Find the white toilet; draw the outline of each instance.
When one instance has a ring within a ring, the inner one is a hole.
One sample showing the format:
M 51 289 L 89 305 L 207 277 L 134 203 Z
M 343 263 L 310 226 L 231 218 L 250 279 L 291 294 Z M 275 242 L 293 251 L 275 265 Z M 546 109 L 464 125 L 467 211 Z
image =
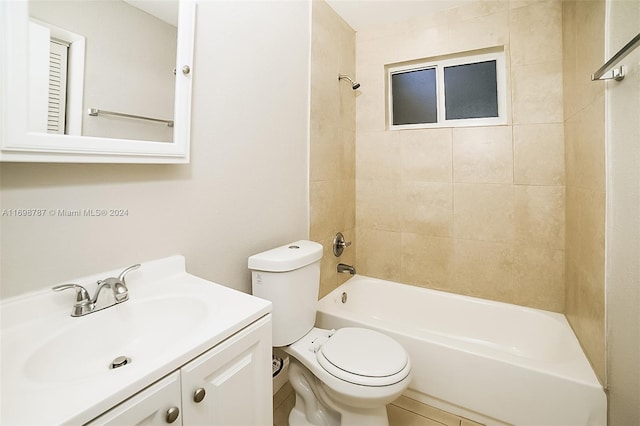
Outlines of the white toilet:
M 314 327 L 319 286 L 320 266 L 323 250 L 322 245 L 311 241 L 302 240 L 248 257 L 248 266 L 252 273 L 252 289 L 254 295 L 271 301 L 273 305 L 272 315 L 273 325 L 273 345 L 281 348 L 290 355 L 289 379 L 296 393 L 296 403 L 289 416 L 289 425 L 389 425 L 385 406 L 406 391 L 410 380 L 411 364 L 407 353 L 399 343 L 382 333 L 362 328 L 344 328 L 337 330 L 325 330 Z

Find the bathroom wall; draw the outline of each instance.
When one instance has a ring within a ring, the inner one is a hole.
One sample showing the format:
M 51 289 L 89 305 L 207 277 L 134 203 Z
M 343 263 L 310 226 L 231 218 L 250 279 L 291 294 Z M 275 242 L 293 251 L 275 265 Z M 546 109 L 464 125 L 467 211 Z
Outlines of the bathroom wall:
M 608 332 L 606 340 L 607 350 L 607 382 L 609 386 L 609 425 L 627 425 L 640 424 L 640 166 L 640 121 L 636 118 L 640 117 L 640 49 L 637 49 L 621 62 L 625 68 L 625 77 L 623 81 L 606 83 L 607 122 L 606 127 L 607 162 L 606 275 L 606 320 Z M 640 24 L 640 2 L 607 1 L 607 57 L 611 56 L 637 34 Z
M 591 82 L 590 75 L 605 62 L 605 1 L 564 1 L 563 6 L 563 45 L 566 172 L 566 308 L 565 313 L 581 343 L 600 381 L 605 384 L 605 319 L 604 315 L 605 219 L 606 198 L 605 187 L 605 82 Z
M 356 245 L 355 224 L 355 107 L 357 93 L 347 81 L 337 81 L 338 73 L 355 76 L 355 32 L 322 0 L 313 0 L 312 5 L 311 82 L 310 157 L 310 239 L 321 243 L 324 248 L 321 272 L 320 298 L 348 279 L 349 274 L 338 274 L 336 268 L 338 263 L 355 264 Z M 334 256 L 332 248 L 333 238 L 337 232 L 342 232 L 346 240 L 353 242 L 339 258 Z
M 1 298 L 69 281 L 72 278 L 178 253 L 186 255 L 188 271 L 197 275 L 246 292 L 250 291 L 250 274 L 247 268 L 247 257 L 257 252 L 308 236 L 308 154 L 310 7 L 309 2 L 198 2 L 193 80 L 191 163 L 186 165 L 30 164 L 1 163 L 1 209 L 22 208 L 72 209 L 79 208 L 117 208 L 129 211 L 127 217 L 1 217 Z
M 527 2 L 513 1 L 476 2 L 435 14 L 416 17 L 408 22 L 358 31 L 356 41 L 358 78 L 363 87 L 357 101 L 356 130 L 356 220 L 358 247 L 356 264 L 359 273 L 406 283 L 556 311 L 564 310 L 565 195 L 562 63 L 562 5 L 560 1 Z M 385 64 L 432 57 L 504 45 L 507 61 L 509 116 L 507 125 L 388 131 L 385 125 Z

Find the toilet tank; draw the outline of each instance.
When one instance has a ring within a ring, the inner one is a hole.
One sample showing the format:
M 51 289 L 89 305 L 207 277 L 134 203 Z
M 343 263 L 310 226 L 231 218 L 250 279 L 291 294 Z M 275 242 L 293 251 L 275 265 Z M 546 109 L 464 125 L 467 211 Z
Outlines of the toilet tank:
M 322 257 L 323 249 L 321 244 L 305 240 L 301 240 L 248 257 L 248 266 L 252 273 L 252 295 L 272 301 L 273 347 L 286 346 L 296 341 L 305 335 L 315 324 L 320 275 L 320 261 Z

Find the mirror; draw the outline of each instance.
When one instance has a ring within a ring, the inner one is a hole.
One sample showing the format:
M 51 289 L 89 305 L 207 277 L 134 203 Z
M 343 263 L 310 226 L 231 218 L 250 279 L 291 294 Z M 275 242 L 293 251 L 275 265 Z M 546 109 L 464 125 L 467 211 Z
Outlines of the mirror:
M 125 0 L 95 1 L 41 0 L 29 0 L 28 50 L 29 54 L 29 130 L 38 132 L 166 142 L 173 142 L 173 118 L 178 6 L 177 0 L 161 2 L 149 1 L 141 4 L 148 12 Z M 154 9 L 145 7 L 168 5 L 166 21 L 160 18 Z
M 2 66 L 1 73 L 3 110 L 0 160 L 9 161 L 156 163 L 183 163 L 189 161 L 189 137 L 195 4 L 193 0 L 158 1 L 114 0 L 83 2 L 63 0 L 22 0 L 0 4 L 2 29 Z

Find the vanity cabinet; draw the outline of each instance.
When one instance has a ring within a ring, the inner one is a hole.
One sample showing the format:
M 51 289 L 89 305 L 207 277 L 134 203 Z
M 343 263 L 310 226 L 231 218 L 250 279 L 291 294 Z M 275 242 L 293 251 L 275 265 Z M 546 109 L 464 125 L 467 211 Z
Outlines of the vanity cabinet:
M 181 368 L 183 420 L 184 425 L 272 425 L 272 402 L 271 329 L 270 320 L 259 325 L 262 320 L 245 333 L 240 332 L 187 364 Z
M 118 425 L 165 425 L 169 423 L 173 425 L 272 425 L 271 330 L 271 317 L 267 315 L 187 363 L 177 370 L 90 422 L 87 426 Z
M 182 425 L 180 371 L 175 371 L 169 375 L 92 421 L 86 426 L 107 426 L 140 425 L 154 426 L 167 425 L 169 412 L 176 412 L 177 416 L 173 423 L 175 425 Z

